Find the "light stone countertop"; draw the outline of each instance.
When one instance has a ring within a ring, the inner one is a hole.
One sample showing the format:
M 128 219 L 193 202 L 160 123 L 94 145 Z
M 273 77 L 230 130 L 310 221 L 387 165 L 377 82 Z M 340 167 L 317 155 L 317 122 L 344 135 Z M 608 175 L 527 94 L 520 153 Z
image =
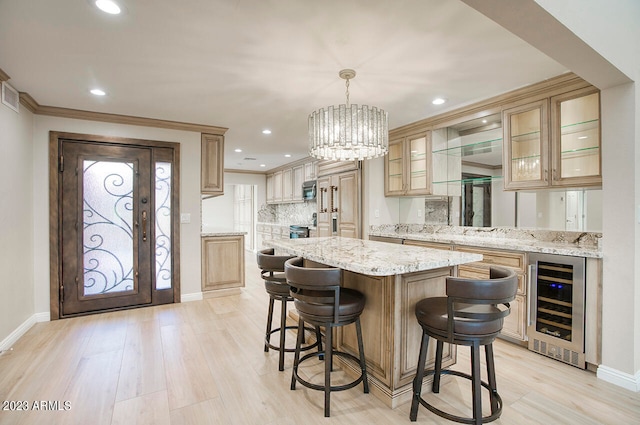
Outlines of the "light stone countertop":
M 320 237 L 312 238 L 272 240 L 264 241 L 265 245 L 276 248 L 276 253 L 280 255 L 296 255 L 320 263 L 357 273 L 374 276 L 387 276 L 428 270 L 458 265 L 482 260 L 483 255 L 433 249 L 428 248 L 357 239 L 338 237 Z
M 438 234 L 417 232 L 415 233 L 402 233 L 391 231 L 375 231 L 368 234 L 371 236 L 375 236 L 406 239 L 410 240 L 441 243 L 488 248 L 528 252 L 533 253 L 543 253 L 581 257 L 598 258 L 602 258 L 602 250 L 595 246 L 581 246 L 569 243 L 534 240 L 528 240 L 500 237 L 491 237 L 448 234 Z
M 243 236 L 247 234 L 247 232 L 227 230 L 221 229 L 203 229 L 201 233 L 201 237 L 211 237 L 234 236 Z

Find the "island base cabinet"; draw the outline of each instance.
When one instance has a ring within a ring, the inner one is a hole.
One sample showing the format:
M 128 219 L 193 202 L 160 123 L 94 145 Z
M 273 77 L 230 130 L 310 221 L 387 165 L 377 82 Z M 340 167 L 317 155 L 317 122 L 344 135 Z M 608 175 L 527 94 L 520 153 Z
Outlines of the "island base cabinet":
M 412 399 L 412 382 L 416 374 L 422 331 L 415 316 L 415 304 L 423 298 L 445 295 L 445 277 L 452 275 L 454 268 L 445 268 L 427 271 L 393 276 L 370 276 L 344 271 L 342 286 L 358 290 L 366 295 L 366 305 L 361 317 L 364 348 L 371 391 L 392 409 Z M 336 345 L 338 349 L 356 355 L 358 352 L 355 326 L 346 326 L 336 330 Z M 445 343 L 443 358 L 443 367 L 447 367 L 455 363 L 455 348 Z M 435 362 L 436 341 L 431 338 L 427 360 L 427 368 L 432 368 Z M 358 366 L 335 358 L 349 374 L 355 377 L 360 373 Z M 426 392 L 432 377 L 428 377 L 422 382 Z
M 244 262 L 244 236 L 213 236 L 213 237 L 202 237 L 202 292 L 215 290 L 245 287 Z

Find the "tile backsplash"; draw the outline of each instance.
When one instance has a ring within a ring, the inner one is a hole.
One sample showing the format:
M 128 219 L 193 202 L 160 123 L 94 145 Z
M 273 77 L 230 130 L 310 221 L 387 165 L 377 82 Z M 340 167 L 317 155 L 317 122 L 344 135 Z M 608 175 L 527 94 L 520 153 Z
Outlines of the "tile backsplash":
M 308 201 L 301 203 L 266 204 L 261 206 L 258 212 L 258 222 L 292 225 L 311 225 L 313 220 L 312 217 L 313 213 L 317 211 L 317 203 L 314 201 Z

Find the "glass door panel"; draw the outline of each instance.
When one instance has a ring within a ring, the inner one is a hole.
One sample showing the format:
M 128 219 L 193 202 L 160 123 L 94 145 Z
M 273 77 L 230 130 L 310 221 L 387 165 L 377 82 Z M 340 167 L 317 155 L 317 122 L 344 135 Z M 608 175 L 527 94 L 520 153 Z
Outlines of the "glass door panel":
M 537 108 L 531 110 L 511 115 L 510 120 L 511 168 L 511 180 L 515 182 L 532 181 L 536 181 L 541 180 L 542 176 L 541 171 L 541 145 L 542 141 L 541 128 L 541 110 Z
M 560 162 L 559 173 L 561 179 L 588 176 L 600 176 L 600 138 L 599 105 L 599 93 L 593 93 L 588 95 L 559 102 L 560 120 Z
M 422 137 L 409 140 L 410 158 L 410 190 L 424 190 L 428 189 L 428 166 L 427 145 L 427 141 L 426 137 Z
M 172 186 L 171 188 L 172 174 L 172 164 L 169 162 L 156 162 L 155 165 L 155 237 L 155 257 L 156 289 L 170 289 L 172 286 L 172 255 L 171 248 L 172 244 L 171 235 L 172 207 L 171 202 Z
M 387 170 L 386 177 L 387 175 L 387 193 L 400 193 L 403 189 L 403 145 L 402 140 L 389 143 L 389 150 L 386 158 Z

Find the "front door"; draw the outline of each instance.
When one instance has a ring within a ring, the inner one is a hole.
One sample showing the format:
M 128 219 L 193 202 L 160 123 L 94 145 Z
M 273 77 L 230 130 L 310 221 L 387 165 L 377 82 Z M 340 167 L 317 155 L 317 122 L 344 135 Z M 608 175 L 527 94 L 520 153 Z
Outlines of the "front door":
M 171 162 L 158 161 L 163 149 L 154 150 L 151 146 L 134 146 L 73 140 L 60 140 L 59 195 L 60 299 L 60 316 L 64 316 L 167 302 L 173 302 L 172 285 L 172 222 L 170 178 Z

